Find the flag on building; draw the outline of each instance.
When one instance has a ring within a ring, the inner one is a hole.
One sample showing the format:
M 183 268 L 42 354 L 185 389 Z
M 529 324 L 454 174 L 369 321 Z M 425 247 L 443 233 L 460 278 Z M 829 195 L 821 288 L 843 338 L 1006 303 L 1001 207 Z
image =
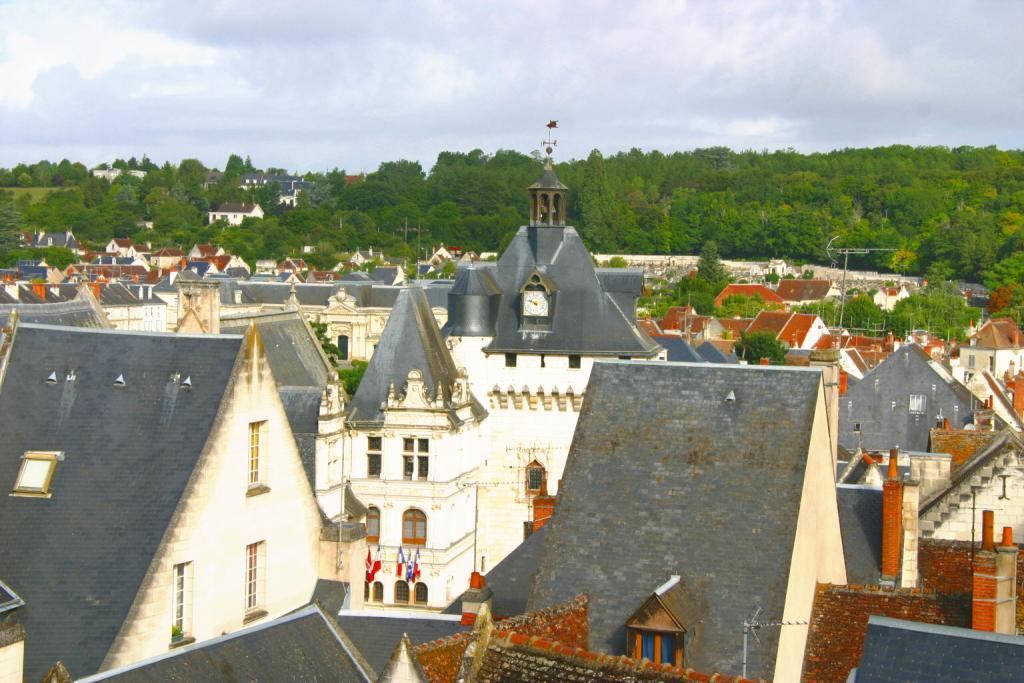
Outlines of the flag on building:
M 381 548 L 378 544 L 376 558 L 371 564 L 368 548 L 368 559 L 367 582 L 372 583 L 374 580 L 376 575 L 380 570 L 382 566 L 381 553 Z
M 414 582 L 414 561 L 411 557 L 407 564 L 405 578 L 407 582 Z
M 404 573 L 404 565 L 406 564 L 402 547 L 400 547 L 398 556 L 396 574 L 397 576 L 402 577 Z
M 415 557 L 413 574 L 412 575 L 412 581 L 414 582 L 419 580 L 421 572 L 420 569 L 420 551 L 421 550 L 417 549 Z

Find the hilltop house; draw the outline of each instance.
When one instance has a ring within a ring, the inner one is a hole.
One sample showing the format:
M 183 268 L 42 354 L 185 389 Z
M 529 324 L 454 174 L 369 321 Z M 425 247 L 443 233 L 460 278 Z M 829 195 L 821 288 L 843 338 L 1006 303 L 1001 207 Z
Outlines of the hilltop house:
M 208 222 L 211 223 L 220 220 L 226 221 L 229 225 L 240 225 L 245 218 L 264 218 L 264 211 L 258 204 L 242 203 L 224 203 L 212 209 L 208 214 Z

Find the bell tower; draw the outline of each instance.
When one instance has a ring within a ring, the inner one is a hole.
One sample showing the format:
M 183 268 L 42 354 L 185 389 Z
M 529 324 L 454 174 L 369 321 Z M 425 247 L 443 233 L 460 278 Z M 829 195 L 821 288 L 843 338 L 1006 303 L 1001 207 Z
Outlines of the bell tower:
M 565 226 L 565 216 L 567 204 L 567 187 L 559 181 L 553 169 L 551 154 L 558 141 L 551 139 L 551 131 L 557 127 L 557 121 L 552 120 L 547 125 L 549 130 L 548 139 L 542 142 L 548 155 L 546 160 L 543 176 L 529 187 L 531 198 L 531 207 L 530 226 Z

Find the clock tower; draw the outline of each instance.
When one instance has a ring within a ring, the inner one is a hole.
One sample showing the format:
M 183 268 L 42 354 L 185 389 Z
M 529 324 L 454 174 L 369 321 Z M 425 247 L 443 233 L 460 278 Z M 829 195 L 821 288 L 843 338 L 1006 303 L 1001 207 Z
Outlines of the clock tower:
M 546 162 L 543 176 L 529 187 L 531 198 L 531 209 L 530 226 L 565 226 L 567 188 L 555 175 L 550 156 Z

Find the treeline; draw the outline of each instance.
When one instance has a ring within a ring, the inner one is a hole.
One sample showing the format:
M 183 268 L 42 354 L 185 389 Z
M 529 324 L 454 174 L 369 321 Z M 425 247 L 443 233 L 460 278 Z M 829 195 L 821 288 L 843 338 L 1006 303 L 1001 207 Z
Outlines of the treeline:
M 797 261 L 826 262 L 825 245 L 834 236 L 840 246 L 892 249 L 851 258 L 851 266 L 887 270 L 939 279 L 979 280 L 992 287 L 1024 280 L 1024 152 L 995 149 L 894 146 L 808 154 L 791 151 L 736 152 L 720 147 L 668 154 L 635 150 L 605 158 L 596 150 L 585 159 L 556 163 L 556 171 L 569 189 L 570 217 L 595 253 L 696 253 L 709 238 L 715 240 L 723 258 L 782 257 Z M 250 160 L 232 155 L 219 182 L 204 188 L 208 169 L 196 159 L 158 166 L 145 158 L 115 161 L 113 167 L 148 171 L 143 179 L 124 174 L 111 183 L 94 177 L 83 165 L 62 160 L 0 169 L 0 187 L 54 189 L 46 194 L 0 190 L 0 203 L 14 202 L 22 227 L 55 230 L 71 227 L 79 237 L 97 245 L 113 236 L 128 236 L 162 245 L 214 241 L 249 259 L 300 254 L 303 245 L 315 246 L 314 264 L 332 266 L 338 253 L 371 246 L 412 258 L 439 242 L 484 252 L 501 249 L 528 214 L 526 187 L 541 175 L 540 159 L 504 149 L 490 155 L 476 149 L 470 153 L 442 152 L 428 174 L 417 162 L 389 161 L 365 177 L 353 178 L 341 170 L 303 175 L 314 185 L 293 210 L 276 204 L 280 188 L 239 189 L 241 174 L 255 170 Z M 260 201 L 268 217 L 238 226 L 205 225 L 209 206 L 228 201 Z

